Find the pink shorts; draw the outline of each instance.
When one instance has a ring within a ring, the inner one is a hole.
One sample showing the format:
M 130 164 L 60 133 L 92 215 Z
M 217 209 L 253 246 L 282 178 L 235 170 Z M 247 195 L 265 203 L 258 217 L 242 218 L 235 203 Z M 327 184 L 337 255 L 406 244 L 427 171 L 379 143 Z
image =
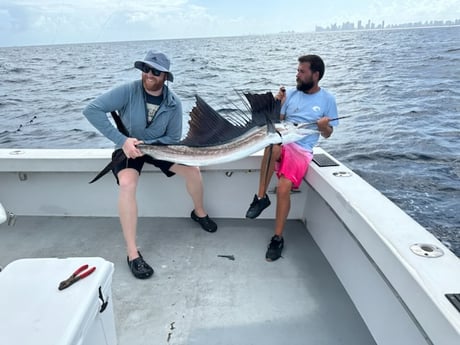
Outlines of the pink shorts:
M 281 150 L 280 160 L 276 163 L 275 168 L 276 174 L 279 179 L 282 175 L 293 183 L 293 188 L 298 188 L 300 185 L 306 173 L 307 173 L 308 167 L 313 157 L 313 153 L 303 148 L 299 145 L 295 143 L 289 143 L 291 144 L 282 145 Z

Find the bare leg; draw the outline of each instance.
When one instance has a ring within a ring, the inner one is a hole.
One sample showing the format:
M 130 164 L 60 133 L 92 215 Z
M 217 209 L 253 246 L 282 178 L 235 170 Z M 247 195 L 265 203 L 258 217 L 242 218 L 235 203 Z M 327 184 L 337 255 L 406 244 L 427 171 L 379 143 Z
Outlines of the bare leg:
M 184 177 L 187 191 L 191 197 L 194 205 L 195 214 L 199 217 L 205 217 L 207 214 L 204 209 L 203 202 L 203 187 L 201 173 L 199 168 L 197 167 L 174 164 L 170 169 L 170 171 L 175 173 L 180 176 Z
M 139 175 L 135 169 L 122 169 L 118 174 L 119 184 L 119 197 L 118 204 L 120 221 L 124 237 L 126 243 L 129 260 L 133 260 L 139 256 L 136 241 L 137 219 L 138 212 L 137 209 L 136 192 Z
M 290 193 L 292 186 L 292 182 L 288 179 L 283 176 L 281 176 L 278 182 L 277 191 L 277 205 L 276 210 L 275 231 L 275 235 L 282 237 L 283 232 L 286 220 L 288 216 L 290 209 Z
M 281 145 L 272 145 L 265 148 L 264 153 L 261 164 L 259 183 L 259 187 L 257 196 L 260 198 L 264 197 L 267 191 L 269 184 L 274 172 L 275 167 L 275 163 L 279 160 L 281 151 Z M 272 151 L 270 155 L 270 150 Z

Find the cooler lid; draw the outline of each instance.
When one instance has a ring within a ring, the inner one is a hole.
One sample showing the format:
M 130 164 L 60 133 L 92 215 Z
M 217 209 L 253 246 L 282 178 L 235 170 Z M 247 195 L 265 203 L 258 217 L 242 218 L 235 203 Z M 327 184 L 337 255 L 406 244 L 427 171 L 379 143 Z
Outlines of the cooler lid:
M 37 259 L 21 259 L 8 264 L 0 274 L 0 344 L 19 344 L 24 345 L 41 343 L 50 345 L 59 344 L 72 344 L 86 334 L 88 324 L 93 322 L 100 309 L 99 294 L 99 286 L 105 292 L 110 291 L 112 276 L 114 270 L 113 263 L 98 257 L 56 259 L 55 258 Z M 64 290 L 58 290 L 59 283 L 68 278 L 76 269 L 86 264 L 97 269 L 85 278 L 80 280 Z

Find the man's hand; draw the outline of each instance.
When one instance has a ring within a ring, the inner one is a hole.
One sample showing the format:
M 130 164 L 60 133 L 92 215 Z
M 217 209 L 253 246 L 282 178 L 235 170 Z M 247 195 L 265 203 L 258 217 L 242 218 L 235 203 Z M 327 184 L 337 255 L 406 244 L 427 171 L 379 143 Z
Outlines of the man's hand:
M 136 145 L 144 143 L 143 142 L 135 138 L 127 138 L 122 147 L 122 149 L 127 158 L 135 159 L 136 158 L 143 156 L 143 154 L 136 146 Z
M 278 92 L 274 97 L 276 99 L 281 101 L 281 105 L 282 103 L 283 105 L 286 98 L 286 91 L 285 87 L 281 86 Z
M 284 86 L 281 86 L 278 92 L 274 97 L 277 100 L 281 101 L 281 106 L 283 105 L 286 99 L 286 90 Z M 282 122 L 285 118 L 285 116 L 284 114 L 280 114 L 280 119 Z
M 327 138 L 332 134 L 333 130 L 333 129 L 329 124 L 330 119 L 327 117 L 323 117 L 317 121 L 318 130 L 320 131 L 321 135 L 325 138 Z

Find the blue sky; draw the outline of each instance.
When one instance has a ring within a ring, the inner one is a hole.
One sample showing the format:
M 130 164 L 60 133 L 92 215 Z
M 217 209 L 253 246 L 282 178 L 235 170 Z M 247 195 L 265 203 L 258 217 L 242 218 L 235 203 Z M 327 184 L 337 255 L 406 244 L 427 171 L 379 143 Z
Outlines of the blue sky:
M 140 40 L 221 36 L 274 33 L 286 31 L 306 32 L 314 30 L 316 25 L 327 26 L 335 23 L 340 24 L 347 21 L 353 22 L 370 20 L 376 23 L 395 24 L 422 21 L 460 19 L 460 0 L 321 0 L 317 1 L 303 0 L 299 1 L 289 0 L 238 0 L 228 1 L 206 0 L 31 0 L 0 0 L 0 46 L 12 46 L 109 41 Z

